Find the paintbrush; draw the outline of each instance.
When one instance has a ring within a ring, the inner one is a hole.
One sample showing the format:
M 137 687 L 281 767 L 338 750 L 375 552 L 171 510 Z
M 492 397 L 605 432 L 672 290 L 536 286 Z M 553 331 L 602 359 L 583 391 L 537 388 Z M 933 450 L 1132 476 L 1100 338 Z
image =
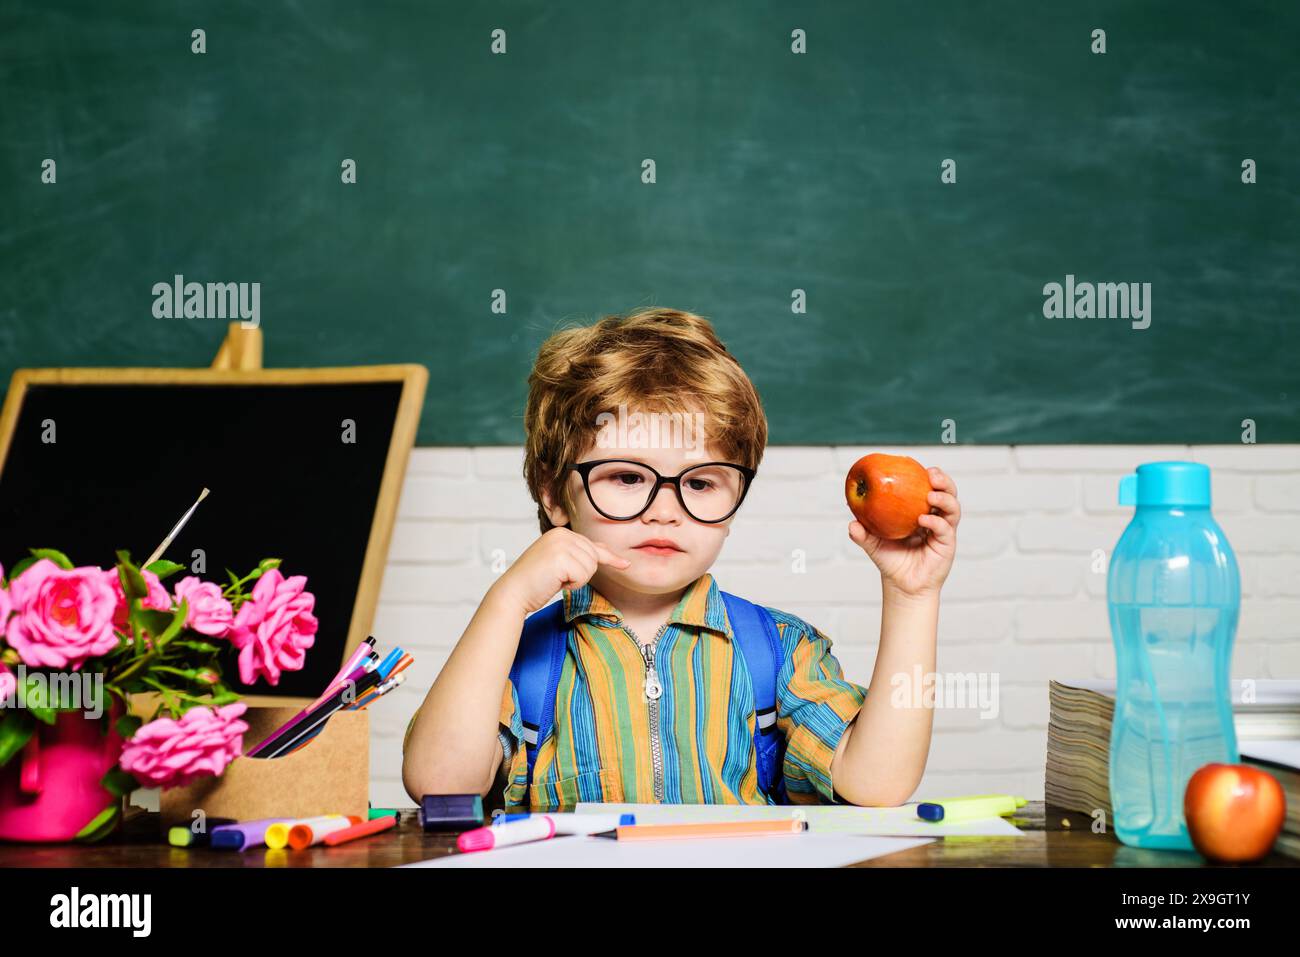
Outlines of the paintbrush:
M 139 567 L 146 568 L 159 558 L 190 518 L 199 505 L 209 494 L 209 489 L 205 487 L 191 507 L 184 514 L 164 539 L 157 547 L 146 562 Z

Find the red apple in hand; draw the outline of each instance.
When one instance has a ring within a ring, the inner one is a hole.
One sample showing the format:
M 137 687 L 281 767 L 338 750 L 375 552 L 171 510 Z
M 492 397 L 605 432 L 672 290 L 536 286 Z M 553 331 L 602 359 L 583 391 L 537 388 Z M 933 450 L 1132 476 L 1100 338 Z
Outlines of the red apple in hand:
M 1210 763 L 1199 768 L 1189 779 L 1184 796 L 1184 813 L 1190 837 L 1196 849 L 1209 860 L 1228 863 L 1237 863 L 1258 860 L 1269 852 L 1284 823 L 1285 813 L 1285 795 L 1277 779 L 1262 770 L 1243 764 Z
M 918 517 L 929 512 L 928 494 L 932 489 L 929 473 L 917 461 L 907 456 L 873 453 L 860 458 L 849 470 L 845 484 L 846 500 L 853 514 L 867 531 L 881 538 L 893 540 L 905 539 L 918 530 Z

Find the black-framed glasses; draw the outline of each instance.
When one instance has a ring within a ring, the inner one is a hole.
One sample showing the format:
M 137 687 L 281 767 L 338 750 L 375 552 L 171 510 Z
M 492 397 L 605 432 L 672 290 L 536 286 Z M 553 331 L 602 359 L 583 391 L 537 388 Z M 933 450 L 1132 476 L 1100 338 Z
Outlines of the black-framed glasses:
M 599 514 L 611 520 L 626 521 L 637 518 L 647 510 L 664 484 L 671 484 L 684 511 L 695 520 L 704 523 L 719 523 L 730 517 L 743 502 L 756 470 L 738 464 L 723 462 L 708 462 L 692 466 L 673 476 L 663 476 L 645 463 L 620 459 L 603 459 L 567 465 L 565 471 L 574 470 L 581 476 L 588 499 Z

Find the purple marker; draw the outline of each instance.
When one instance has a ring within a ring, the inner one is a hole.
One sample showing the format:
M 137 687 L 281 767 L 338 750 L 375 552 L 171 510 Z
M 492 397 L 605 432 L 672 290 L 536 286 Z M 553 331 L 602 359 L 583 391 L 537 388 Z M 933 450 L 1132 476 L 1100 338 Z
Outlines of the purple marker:
M 210 833 L 211 847 L 219 849 L 237 850 L 241 851 L 248 848 L 264 844 L 267 829 L 274 824 L 292 822 L 292 818 L 270 818 L 214 827 Z

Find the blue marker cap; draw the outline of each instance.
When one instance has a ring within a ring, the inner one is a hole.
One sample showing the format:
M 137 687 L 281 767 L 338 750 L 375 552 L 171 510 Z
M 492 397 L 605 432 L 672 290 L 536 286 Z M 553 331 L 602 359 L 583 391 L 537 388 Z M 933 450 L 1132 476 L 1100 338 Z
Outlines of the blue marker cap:
M 493 819 L 493 825 L 517 820 L 526 819 L 532 816 L 527 812 L 522 813 L 506 814 L 499 815 Z M 635 814 L 631 813 L 624 813 L 620 815 L 619 826 L 635 825 L 636 821 Z
M 386 680 L 391 670 L 401 659 L 404 655 L 403 650 L 399 647 L 395 647 L 380 663 L 377 667 L 380 677 Z
M 917 816 L 925 820 L 932 821 L 941 821 L 944 816 L 944 810 L 942 804 L 921 802 L 917 805 Z

